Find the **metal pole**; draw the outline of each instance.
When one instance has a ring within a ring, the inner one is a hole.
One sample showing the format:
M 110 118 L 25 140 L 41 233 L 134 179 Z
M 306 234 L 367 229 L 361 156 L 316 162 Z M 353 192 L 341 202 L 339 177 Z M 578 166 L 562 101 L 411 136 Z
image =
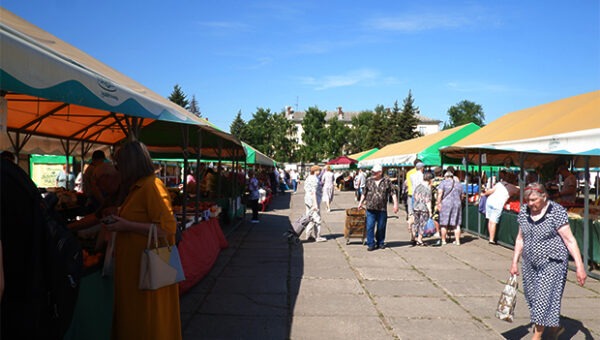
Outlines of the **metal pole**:
M 588 267 L 589 255 L 589 239 L 590 235 L 589 230 L 590 225 L 589 220 L 589 183 L 586 178 L 584 188 L 584 213 L 583 226 L 584 230 L 583 237 L 583 262 L 586 273 L 589 273 Z M 589 156 L 584 156 L 585 172 L 585 179 L 589 174 Z

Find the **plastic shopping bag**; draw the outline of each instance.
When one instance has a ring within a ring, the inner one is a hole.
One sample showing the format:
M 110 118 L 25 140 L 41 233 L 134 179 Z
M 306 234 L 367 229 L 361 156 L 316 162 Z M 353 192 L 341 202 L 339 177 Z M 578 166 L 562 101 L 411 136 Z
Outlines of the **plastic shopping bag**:
M 516 298 L 518 285 L 517 276 L 515 275 L 510 275 L 512 276 L 508 279 L 500 297 L 495 315 L 498 319 L 503 320 L 509 322 L 513 322 L 514 311 L 516 304 Z
M 434 219 L 429 218 L 424 228 L 423 237 L 429 237 L 435 234 L 436 233 L 435 222 L 432 220 Z

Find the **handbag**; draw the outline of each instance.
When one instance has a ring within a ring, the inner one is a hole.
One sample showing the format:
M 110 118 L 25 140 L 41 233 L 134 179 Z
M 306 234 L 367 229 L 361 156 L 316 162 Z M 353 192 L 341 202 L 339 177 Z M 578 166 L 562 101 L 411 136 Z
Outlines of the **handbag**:
M 175 245 L 169 245 L 168 241 L 165 236 L 166 247 L 158 247 L 158 239 L 157 226 L 152 223 L 148 234 L 147 248 L 141 253 L 141 259 L 139 283 L 139 289 L 144 290 L 154 290 L 183 281 L 185 278 L 177 246 Z M 154 237 L 154 243 L 151 242 Z
M 513 322 L 514 311 L 516 304 L 516 299 L 518 284 L 516 275 L 511 275 L 507 281 L 505 286 L 501 294 L 495 314 L 498 319 L 503 320 L 509 322 Z

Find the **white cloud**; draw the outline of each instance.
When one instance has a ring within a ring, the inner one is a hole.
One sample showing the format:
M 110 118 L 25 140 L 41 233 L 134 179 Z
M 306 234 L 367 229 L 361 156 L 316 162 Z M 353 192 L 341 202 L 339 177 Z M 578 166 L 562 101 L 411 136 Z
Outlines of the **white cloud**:
M 328 75 L 320 77 L 301 77 L 300 80 L 305 85 L 313 86 L 315 90 L 324 90 L 332 88 L 344 87 L 357 85 L 366 86 L 372 86 L 379 83 L 384 83 L 388 84 L 398 82 L 393 78 L 389 77 L 381 78 L 379 72 L 371 69 L 360 69 L 351 71 L 344 74 L 332 75 Z
M 378 30 L 409 32 L 415 32 L 419 31 L 439 29 L 456 28 L 467 25 L 469 22 L 468 18 L 459 15 L 445 14 L 421 14 L 417 15 L 392 17 L 385 17 L 374 19 L 368 22 L 368 26 Z
M 432 30 L 445 29 L 454 29 L 477 25 L 483 23 L 488 24 L 498 24 L 497 19 L 481 6 L 473 5 L 473 6 L 456 9 L 441 8 L 427 9 L 394 15 L 386 15 L 374 18 L 366 21 L 365 25 L 369 28 L 380 31 L 403 32 L 408 33 Z

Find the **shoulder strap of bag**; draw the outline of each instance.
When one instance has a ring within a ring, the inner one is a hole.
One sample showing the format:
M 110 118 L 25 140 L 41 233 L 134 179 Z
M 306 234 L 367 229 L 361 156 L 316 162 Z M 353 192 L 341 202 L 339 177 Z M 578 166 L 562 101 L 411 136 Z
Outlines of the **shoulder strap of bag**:
M 452 192 L 456 181 L 455 181 L 453 177 L 452 181 L 452 185 L 451 188 L 449 192 L 449 194 Z M 444 193 L 446 191 L 442 191 L 442 195 L 440 199 L 440 201 L 443 200 L 444 196 L 445 196 Z

